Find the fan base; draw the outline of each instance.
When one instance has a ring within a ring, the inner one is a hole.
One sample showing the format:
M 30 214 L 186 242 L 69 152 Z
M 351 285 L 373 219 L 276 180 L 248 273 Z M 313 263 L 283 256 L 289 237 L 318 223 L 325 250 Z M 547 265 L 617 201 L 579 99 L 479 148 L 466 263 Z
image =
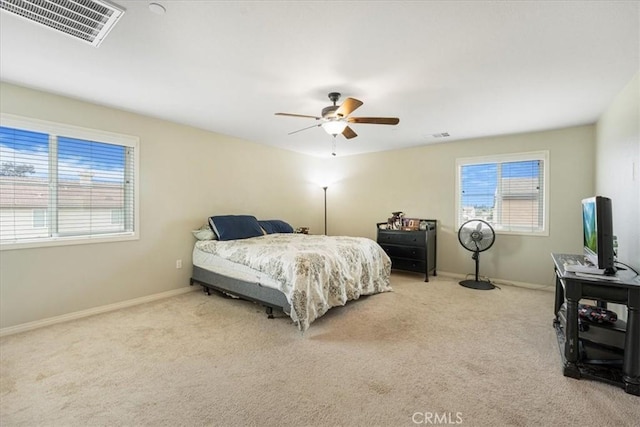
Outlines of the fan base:
M 487 281 L 467 280 L 466 280 L 459 282 L 460 285 L 469 288 L 481 290 L 490 290 L 495 288 L 495 285 Z

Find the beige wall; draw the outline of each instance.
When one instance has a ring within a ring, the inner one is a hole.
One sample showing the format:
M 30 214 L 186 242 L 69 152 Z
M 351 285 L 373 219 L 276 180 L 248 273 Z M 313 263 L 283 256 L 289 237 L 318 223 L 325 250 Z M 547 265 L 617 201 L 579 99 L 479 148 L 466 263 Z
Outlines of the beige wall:
M 459 246 L 454 225 L 455 158 L 543 150 L 550 150 L 550 233 L 548 237 L 499 236 L 493 248 L 482 255 L 481 274 L 508 280 L 552 285 L 551 252 L 577 252 L 581 250 L 580 200 L 592 194 L 595 180 L 594 171 L 595 128 L 591 125 L 552 131 L 455 142 L 358 156 L 317 159 L 193 128 L 7 84 L 1 84 L 0 111 L 30 117 L 137 136 L 140 140 L 141 237 L 139 241 L 0 251 L 0 324 L 2 328 L 180 288 L 188 284 L 193 239 L 190 230 L 201 225 L 210 214 L 249 213 L 261 218 L 282 218 L 297 226 L 310 226 L 312 232 L 321 233 L 323 228 L 323 196 L 320 183 L 329 183 L 327 198 L 329 235 L 343 234 L 375 238 L 375 223 L 386 219 L 392 211 L 402 210 L 410 216 L 439 219 L 438 270 L 462 274 L 473 272 L 471 254 Z M 183 259 L 184 269 L 175 269 L 176 259 Z
M 597 138 L 595 164 L 596 171 L 595 184 L 595 193 L 612 199 L 614 233 L 618 238 L 619 247 L 618 256 L 620 261 L 633 266 L 636 270 L 640 271 L 640 125 L 640 73 L 637 73 L 615 99 L 597 123 Z
M 506 280 L 551 285 L 553 281 L 553 270 L 550 252 L 582 252 L 581 199 L 593 193 L 595 131 L 592 125 L 559 130 L 453 142 L 402 150 L 331 159 L 327 163 L 326 173 L 335 182 L 328 188 L 329 234 L 351 234 L 375 238 L 375 223 L 386 220 L 393 211 L 401 210 L 409 216 L 439 220 L 437 264 L 440 271 L 463 274 L 473 273 L 474 269 L 471 253 L 462 248 L 458 241 L 455 226 L 455 158 L 545 150 L 549 150 L 550 175 L 549 180 L 550 228 L 549 237 L 498 235 L 493 247 L 481 255 L 480 274 Z
M 323 226 L 322 209 L 322 189 L 312 181 L 321 163 L 316 159 L 184 126 L 2 83 L 1 88 L 0 111 L 7 113 L 140 137 L 140 239 L 136 241 L 0 251 L 0 327 L 6 327 L 176 289 L 189 284 L 191 254 L 194 238 L 189 231 L 202 225 L 208 215 L 249 213 L 262 219 L 281 218 L 295 226 L 309 226 L 313 232 L 320 232 Z M 175 269 L 176 259 L 183 259 L 183 269 Z

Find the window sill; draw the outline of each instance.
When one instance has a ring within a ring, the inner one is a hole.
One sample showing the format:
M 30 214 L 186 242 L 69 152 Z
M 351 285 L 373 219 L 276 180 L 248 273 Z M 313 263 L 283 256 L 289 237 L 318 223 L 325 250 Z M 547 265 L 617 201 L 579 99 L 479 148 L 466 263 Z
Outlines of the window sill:
M 138 233 L 121 233 L 116 235 L 97 235 L 82 237 L 78 236 L 28 240 L 17 242 L 0 243 L 0 251 L 49 247 L 87 244 L 106 243 L 126 241 L 139 240 L 139 236 Z

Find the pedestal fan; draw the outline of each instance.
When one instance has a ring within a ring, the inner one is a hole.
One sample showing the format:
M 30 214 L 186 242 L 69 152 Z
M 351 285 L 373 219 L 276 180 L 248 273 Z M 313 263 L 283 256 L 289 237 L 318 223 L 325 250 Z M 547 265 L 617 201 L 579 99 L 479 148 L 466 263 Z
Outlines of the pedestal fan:
M 474 289 L 487 290 L 494 289 L 496 286 L 488 281 L 481 281 L 478 276 L 479 270 L 479 253 L 489 249 L 493 244 L 495 240 L 495 233 L 490 224 L 482 220 L 476 219 L 465 222 L 458 231 L 458 238 L 462 246 L 466 249 L 473 252 L 472 259 L 475 260 L 475 280 L 464 280 L 458 283 L 466 287 Z

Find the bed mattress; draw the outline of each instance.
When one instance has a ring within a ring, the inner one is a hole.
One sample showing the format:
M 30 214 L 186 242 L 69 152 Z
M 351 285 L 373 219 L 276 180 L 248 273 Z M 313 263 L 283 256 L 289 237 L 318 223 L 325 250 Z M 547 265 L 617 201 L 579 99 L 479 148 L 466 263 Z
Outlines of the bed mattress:
M 231 261 L 201 249 L 196 245 L 194 248 L 192 257 L 193 265 L 225 276 L 243 281 L 259 284 L 263 286 L 278 290 L 280 286 L 278 282 L 267 274 L 254 269 L 248 266 Z
M 208 240 L 196 242 L 193 259 L 195 265 L 215 272 L 276 289 L 284 294 L 291 307 L 290 316 L 302 331 L 306 330 L 311 322 L 325 313 L 332 307 L 344 305 L 347 301 L 357 299 L 362 295 L 369 295 L 392 290 L 389 283 L 391 262 L 384 250 L 373 240 L 359 237 L 335 236 L 318 236 L 289 233 L 277 233 L 268 235 L 229 241 Z

